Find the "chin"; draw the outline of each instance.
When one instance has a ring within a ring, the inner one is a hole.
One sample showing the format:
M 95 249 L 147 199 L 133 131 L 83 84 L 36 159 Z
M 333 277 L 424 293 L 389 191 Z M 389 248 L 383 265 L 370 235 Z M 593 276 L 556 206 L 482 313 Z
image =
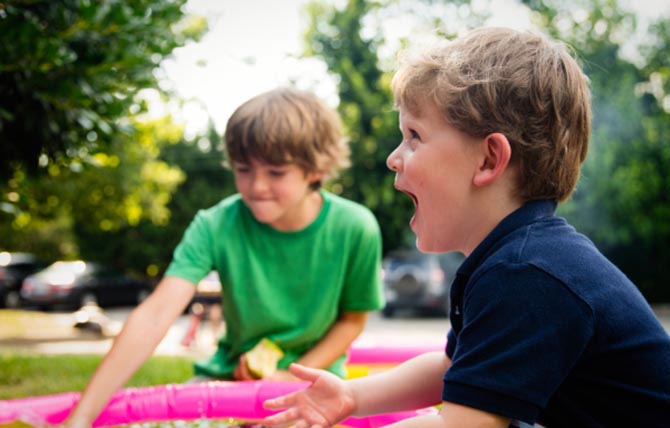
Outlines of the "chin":
M 418 250 L 424 253 L 428 253 L 435 252 L 432 250 L 432 246 L 428 243 L 421 241 L 418 236 L 415 242 L 415 245 Z
M 427 242 L 421 240 L 417 237 L 415 245 L 418 250 L 423 253 L 442 253 L 449 252 L 454 250 L 448 246 L 442 245 L 438 242 L 432 241 Z

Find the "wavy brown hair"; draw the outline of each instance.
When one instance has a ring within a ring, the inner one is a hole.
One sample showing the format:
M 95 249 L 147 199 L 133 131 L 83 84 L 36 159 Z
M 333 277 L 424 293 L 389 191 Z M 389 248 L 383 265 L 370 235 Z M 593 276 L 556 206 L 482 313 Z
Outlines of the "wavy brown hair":
M 349 166 L 350 151 L 347 140 L 343 136 L 342 125 L 339 115 L 312 93 L 289 87 L 282 87 L 255 96 L 238 107 L 228 121 L 224 135 L 227 157 L 226 164 L 230 167 L 232 162 L 248 163 L 253 159 L 274 165 L 296 164 L 307 173 L 324 172 L 326 180 L 337 177 L 340 170 Z M 315 183 L 315 188 L 320 187 L 321 183 Z
M 512 149 L 512 165 L 516 168 L 517 194 L 522 200 L 549 199 L 564 201 L 570 197 L 578 181 L 580 168 L 587 154 L 591 123 L 590 92 L 588 79 L 566 45 L 536 33 L 502 28 L 482 28 L 450 41 L 445 41 L 419 53 L 406 52 L 401 55 L 399 68 L 391 82 L 397 106 L 417 113 L 426 102 L 433 103 L 440 111 L 448 124 L 476 138 L 481 138 L 496 132 L 504 134 L 510 142 Z

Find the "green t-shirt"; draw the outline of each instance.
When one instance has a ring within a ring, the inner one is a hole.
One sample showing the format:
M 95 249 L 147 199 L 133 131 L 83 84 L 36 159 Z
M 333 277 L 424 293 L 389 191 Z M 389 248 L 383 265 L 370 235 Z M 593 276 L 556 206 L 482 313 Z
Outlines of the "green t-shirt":
M 195 374 L 225 379 L 230 378 L 238 362 L 239 355 L 252 349 L 261 338 L 267 337 L 277 343 L 286 354 L 277 366 L 283 369 L 316 344 L 344 311 L 373 311 L 383 307 L 380 273 L 381 263 L 381 236 L 379 226 L 373 214 L 366 207 L 321 190 L 324 202 L 320 213 L 313 223 L 300 231 L 282 232 L 256 220 L 238 195 L 230 196 L 211 208 L 199 211 L 185 233 L 165 274 L 182 278 L 197 283 L 213 269 L 218 271 L 222 286 L 223 311 L 227 334 L 219 340 L 217 352 L 209 359 L 195 364 Z M 344 355 L 328 369 L 339 376 L 345 376 Z

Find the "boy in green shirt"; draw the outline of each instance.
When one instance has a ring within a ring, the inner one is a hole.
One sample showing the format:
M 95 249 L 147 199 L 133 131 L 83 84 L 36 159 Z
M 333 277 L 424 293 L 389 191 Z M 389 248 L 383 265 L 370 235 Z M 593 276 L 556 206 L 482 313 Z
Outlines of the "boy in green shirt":
M 175 250 L 173 259 L 156 291 L 132 313 L 66 422 L 68 427 L 89 427 L 112 395 L 152 353 L 176 318 L 183 312 L 195 294 L 195 285 L 214 268 L 221 280 L 226 331 L 213 358 L 195 365 L 196 374 L 207 378 L 249 380 L 253 378 L 247 367 L 245 354 L 264 338 L 272 339 L 285 353 L 272 379 L 295 379 L 285 369 L 293 362 L 330 371 L 343 377 L 345 352 L 364 328 L 369 312 L 383 307 L 380 281 L 381 235 L 376 219 L 367 208 L 320 189 L 324 180 L 335 177 L 340 169 L 348 165 L 349 149 L 341 133 L 341 123 L 337 114 L 312 94 L 289 88 L 279 88 L 250 99 L 235 111 L 227 124 L 225 139 L 229 165 L 232 169 L 238 194 L 228 197 L 215 206 L 198 213 Z

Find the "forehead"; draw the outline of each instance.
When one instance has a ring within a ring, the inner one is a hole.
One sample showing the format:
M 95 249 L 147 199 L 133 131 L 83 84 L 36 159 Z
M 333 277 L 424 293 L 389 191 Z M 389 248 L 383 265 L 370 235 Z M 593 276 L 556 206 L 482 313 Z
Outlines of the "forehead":
M 437 126 L 449 125 L 437 107 L 434 103 L 424 102 L 425 103 L 415 104 L 410 108 L 406 106 L 399 106 L 399 118 L 401 126 L 406 125 L 431 124 Z
M 299 165 L 295 163 L 289 162 L 277 163 L 273 163 L 267 162 L 261 159 L 254 158 L 250 158 L 246 160 L 233 161 L 233 165 L 250 167 L 258 169 L 275 169 L 280 168 L 284 170 L 298 170 L 303 171 L 303 168 Z

